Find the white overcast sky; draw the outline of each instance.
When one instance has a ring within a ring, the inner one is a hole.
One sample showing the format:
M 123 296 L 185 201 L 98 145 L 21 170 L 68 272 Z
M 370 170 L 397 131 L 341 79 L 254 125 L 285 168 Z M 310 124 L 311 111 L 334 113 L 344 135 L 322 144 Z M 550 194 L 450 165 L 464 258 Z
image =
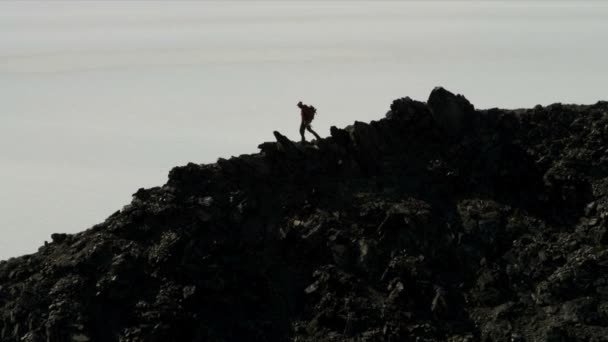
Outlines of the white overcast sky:
M 590 103 L 607 99 L 608 3 L 601 1 L 392 1 L 266 1 L 199 2 L 189 1 L 0 1 L 0 259 L 34 252 L 54 232 L 78 232 L 97 223 L 130 201 L 130 195 L 139 188 L 163 184 L 171 167 L 191 162 L 213 162 L 219 157 L 255 152 L 257 144 L 270 139 L 275 128 L 297 140 L 298 123 L 297 100 L 313 104 L 320 110 L 314 125 L 320 134 L 327 135 L 331 125 L 344 126 L 356 120 L 366 121 L 381 118 L 394 98 L 406 96 L 425 100 L 433 86 L 441 85 L 467 96 L 477 107 L 525 107 L 556 102 Z

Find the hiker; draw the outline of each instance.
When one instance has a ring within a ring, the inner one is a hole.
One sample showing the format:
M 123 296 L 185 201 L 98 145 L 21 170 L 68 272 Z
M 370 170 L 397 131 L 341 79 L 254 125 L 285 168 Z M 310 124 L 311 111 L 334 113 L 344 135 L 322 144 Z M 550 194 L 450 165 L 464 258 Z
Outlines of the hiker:
M 312 131 L 311 123 L 313 120 L 316 113 L 316 109 L 312 106 L 308 105 L 304 105 L 300 100 L 297 105 L 301 110 L 301 118 L 300 133 L 302 142 L 306 142 L 304 134 L 305 129 L 312 133 L 316 138 L 318 140 L 320 140 L 320 136 L 313 130 Z

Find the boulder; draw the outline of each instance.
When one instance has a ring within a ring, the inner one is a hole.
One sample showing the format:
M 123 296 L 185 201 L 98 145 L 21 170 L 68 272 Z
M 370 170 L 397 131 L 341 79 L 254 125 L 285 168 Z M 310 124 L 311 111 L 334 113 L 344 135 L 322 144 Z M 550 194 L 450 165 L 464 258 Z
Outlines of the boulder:
M 449 91 L 441 87 L 435 87 L 431 93 L 427 102 L 432 114 L 432 116 L 437 125 L 443 129 L 448 135 L 455 138 L 471 132 L 478 124 L 479 119 L 474 107 L 463 95 L 455 95 Z

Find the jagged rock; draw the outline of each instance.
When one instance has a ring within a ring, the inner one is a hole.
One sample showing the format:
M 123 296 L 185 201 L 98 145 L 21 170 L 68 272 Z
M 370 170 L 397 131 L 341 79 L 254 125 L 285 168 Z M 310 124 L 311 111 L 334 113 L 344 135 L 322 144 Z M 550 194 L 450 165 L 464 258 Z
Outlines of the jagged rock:
M 437 87 L 425 103 L 406 98 L 396 99 L 384 119 L 331 130 L 331 137 L 309 144 L 296 143 L 274 131 L 276 141 L 260 144 L 261 153 L 223 159 L 208 165 L 190 164 L 172 169 L 166 185 L 136 191 L 131 203 L 102 222 L 78 234 L 57 234 L 35 254 L 0 262 L 0 340 L 40 342 L 245 341 L 470 341 L 606 341 L 608 316 L 608 102 L 599 102 L 593 106 L 555 105 L 513 111 L 494 108 L 479 112 L 463 97 Z
M 55 233 L 51 235 L 51 238 L 54 243 L 61 243 L 67 239 L 68 237 L 68 235 L 66 234 Z
M 296 155 L 300 153 L 300 151 L 297 147 L 295 143 L 289 140 L 288 138 L 276 131 L 273 132 L 273 133 L 277 141 L 278 146 L 279 150 L 283 151 L 284 152 L 288 155 Z
M 434 120 L 443 130 L 453 137 L 458 137 L 470 131 L 479 125 L 478 121 L 479 117 L 475 110 L 473 105 L 462 95 L 455 95 L 441 87 L 436 87 L 431 93 L 427 102 L 432 114 Z
M 415 122 L 423 118 L 428 112 L 428 107 L 426 103 L 414 100 L 409 97 L 398 99 L 393 101 L 390 107 L 390 111 L 386 115 L 386 119 L 404 119 L 408 121 Z
M 351 141 L 349 133 L 345 130 L 339 129 L 334 126 L 333 125 L 330 129 L 330 133 L 335 142 L 340 146 L 344 146 L 345 147 L 349 145 Z

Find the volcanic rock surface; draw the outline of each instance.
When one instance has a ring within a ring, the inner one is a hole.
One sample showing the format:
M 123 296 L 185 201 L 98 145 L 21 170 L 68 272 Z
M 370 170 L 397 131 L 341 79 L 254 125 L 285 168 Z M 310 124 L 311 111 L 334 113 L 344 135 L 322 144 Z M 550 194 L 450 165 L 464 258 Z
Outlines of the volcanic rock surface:
M 543 341 L 608 341 L 608 102 L 585 106 L 557 104 L 520 110 L 477 110 L 464 98 L 437 87 L 426 103 L 404 98 L 395 100 L 385 118 L 369 123 L 357 122 L 344 129 L 331 127 L 331 136 L 311 144 L 297 144 L 275 131 L 276 142 L 262 143 L 260 153 L 221 160 L 211 165 L 190 164 L 172 169 L 164 186 L 136 191 L 132 202 L 100 224 L 76 235 L 56 234 L 37 253 L 0 262 L 0 341 L 49 341 L 181 341 Z

